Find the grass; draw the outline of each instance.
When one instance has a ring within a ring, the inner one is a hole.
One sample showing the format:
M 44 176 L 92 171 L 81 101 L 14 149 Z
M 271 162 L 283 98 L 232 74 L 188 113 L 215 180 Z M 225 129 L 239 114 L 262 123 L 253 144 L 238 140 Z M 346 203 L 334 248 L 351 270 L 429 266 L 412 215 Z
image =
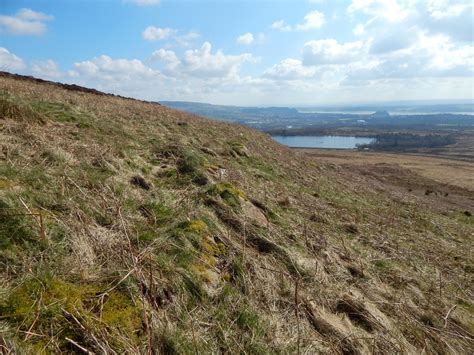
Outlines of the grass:
M 38 221 L 26 216 L 0 216 L 0 344 L 16 353 L 73 352 L 80 351 L 68 338 L 91 352 L 137 353 L 151 351 L 167 353 L 296 353 L 299 344 L 301 352 L 337 353 L 350 350 L 362 352 L 375 346 L 377 352 L 390 353 L 400 346 L 420 353 L 425 346 L 464 353 L 471 348 L 472 304 L 466 295 L 472 293 L 472 217 L 465 213 L 471 192 L 449 185 L 449 195 L 427 196 L 408 191 L 406 184 L 416 183 L 435 191 L 446 187 L 402 170 L 385 170 L 379 167 L 339 166 L 332 161 L 286 149 L 258 132 L 225 123 L 212 122 L 154 104 L 110 96 L 66 90 L 58 85 L 44 84 L 0 76 L 4 89 L 0 96 L 0 207 L 42 210 L 47 242 L 38 242 Z M 336 312 L 349 292 L 358 312 L 381 323 L 366 328 L 360 314 L 350 316 Z M 245 216 L 245 206 L 250 202 L 268 218 L 268 223 L 257 224 Z M 444 325 L 444 319 L 454 300 L 458 306 Z M 295 290 L 298 279 L 298 314 L 296 318 Z

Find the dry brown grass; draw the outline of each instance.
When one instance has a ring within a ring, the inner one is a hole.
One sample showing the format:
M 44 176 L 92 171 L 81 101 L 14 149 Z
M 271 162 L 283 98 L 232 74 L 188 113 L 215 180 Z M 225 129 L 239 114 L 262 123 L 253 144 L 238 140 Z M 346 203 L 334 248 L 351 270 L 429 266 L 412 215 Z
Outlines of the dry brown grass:
M 379 172 L 370 173 L 282 147 L 265 135 L 243 127 L 210 121 L 151 103 L 60 88 L 55 84 L 31 82 L 20 78 L 0 77 L 1 93 L 47 118 L 44 124 L 0 116 L 0 201 L 3 206 L 22 208 L 21 200 L 45 214 L 48 243 L 25 241 L 32 224 L 27 221 L 0 219 L 7 231 L 0 236 L 8 241 L 0 253 L 3 289 L 0 295 L 0 347 L 6 351 L 77 352 L 79 347 L 96 352 L 260 353 L 289 352 L 314 353 L 468 353 L 473 345 L 473 220 L 459 206 L 396 187 Z M 252 220 L 248 203 L 260 210 L 268 221 Z M 13 234 L 10 224 L 23 230 L 22 235 Z

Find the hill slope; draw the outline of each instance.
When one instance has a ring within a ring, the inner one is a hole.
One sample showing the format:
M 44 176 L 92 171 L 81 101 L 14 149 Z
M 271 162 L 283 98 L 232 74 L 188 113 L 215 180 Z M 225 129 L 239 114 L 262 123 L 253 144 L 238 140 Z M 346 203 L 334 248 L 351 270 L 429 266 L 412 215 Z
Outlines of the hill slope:
M 473 347 L 473 217 L 460 210 L 442 208 L 421 197 L 385 188 L 382 182 L 333 164 L 320 164 L 317 160 L 279 145 L 267 135 L 239 126 L 207 120 L 151 103 L 88 92 L 4 74 L 0 76 L 0 342 L 1 351 L 32 352 L 116 352 L 199 353 L 220 352 L 263 353 L 267 352 L 348 353 L 466 353 Z

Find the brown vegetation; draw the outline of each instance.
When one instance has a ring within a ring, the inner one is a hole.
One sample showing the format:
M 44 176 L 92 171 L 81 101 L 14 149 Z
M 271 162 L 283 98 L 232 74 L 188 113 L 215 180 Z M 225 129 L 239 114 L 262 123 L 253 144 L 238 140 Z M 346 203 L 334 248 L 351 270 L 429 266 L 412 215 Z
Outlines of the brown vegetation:
M 77 91 L 50 83 L 5 76 L 0 77 L 0 109 L 0 123 L 0 346 L 2 352 L 233 353 L 468 353 L 474 345 L 473 260 L 472 254 L 474 229 L 470 191 L 461 187 L 449 191 L 449 197 L 419 194 L 393 183 L 377 171 L 371 173 L 281 146 L 264 134 L 238 126 L 210 121 L 154 104 L 81 90 Z M 453 195 L 463 197 L 462 204 L 442 202 Z M 46 239 L 41 238 L 40 220 L 33 211 L 41 211 Z

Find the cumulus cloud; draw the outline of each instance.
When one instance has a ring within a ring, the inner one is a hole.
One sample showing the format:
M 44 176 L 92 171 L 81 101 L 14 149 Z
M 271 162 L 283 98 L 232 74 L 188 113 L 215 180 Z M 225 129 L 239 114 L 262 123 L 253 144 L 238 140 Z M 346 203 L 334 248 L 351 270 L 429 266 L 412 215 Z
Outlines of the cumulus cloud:
M 249 45 L 253 43 L 254 41 L 254 37 L 252 33 L 248 32 L 244 34 L 238 37 L 237 37 L 236 41 L 238 44 L 245 45 Z
M 91 60 L 74 63 L 73 69 L 68 72 L 71 77 L 83 77 L 108 81 L 135 80 L 133 79 L 153 78 L 160 73 L 148 67 L 141 61 L 137 59 L 114 59 L 106 55 L 102 55 Z
M 6 33 L 16 35 L 39 35 L 44 34 L 47 30 L 46 22 L 54 19 L 54 17 L 40 12 L 37 12 L 27 8 L 20 9 L 14 16 L 0 15 L 0 33 Z
M 145 40 L 152 41 L 156 41 L 171 40 L 176 44 L 181 47 L 186 47 L 190 46 L 193 41 L 199 38 L 199 32 L 191 31 L 184 33 L 176 29 L 168 28 L 162 28 L 153 26 L 149 26 L 142 32 L 142 36 Z
M 152 53 L 151 59 L 153 60 L 169 62 L 175 62 L 179 61 L 174 51 L 161 48 L 162 49 L 157 50 Z
M 274 29 L 282 31 L 291 31 L 292 29 L 292 27 L 291 26 L 286 24 L 284 20 L 279 20 L 272 23 L 271 28 Z
M 263 76 L 267 78 L 275 79 L 280 80 L 289 80 L 306 79 L 313 78 L 317 73 L 318 75 L 318 70 L 314 67 L 304 66 L 301 60 L 291 58 L 287 58 L 265 70 Z
M 364 42 L 360 41 L 341 43 L 334 39 L 324 39 L 322 40 L 314 40 L 306 42 L 303 47 L 303 64 L 309 66 L 313 65 L 332 64 L 342 64 L 350 62 L 361 57 L 364 53 L 365 47 Z
M 88 60 L 75 63 L 65 75 L 65 80 L 92 87 L 105 91 L 152 100 L 163 99 L 209 99 L 210 95 L 217 95 L 228 99 L 235 97 L 237 90 L 244 97 L 268 80 L 267 79 L 241 76 L 240 67 L 247 62 L 252 63 L 258 60 L 248 53 L 234 54 L 233 55 L 225 53 L 221 50 L 213 50 L 210 42 L 204 42 L 201 47 L 186 51 L 181 55 L 174 51 L 166 48 L 161 48 L 153 52 L 148 60 L 114 58 L 104 55 Z
M 222 50 L 217 50 L 213 55 L 211 43 L 205 41 L 199 49 L 185 51 L 184 55 L 180 62 L 178 69 L 190 75 L 205 77 L 220 77 L 233 76 L 237 75 L 238 69 L 242 63 L 256 60 L 251 54 L 246 53 L 235 55 L 225 55 Z
M 474 69 L 473 22 L 472 14 L 473 5 L 470 1 L 430 0 L 425 1 L 407 0 L 353 0 L 347 11 L 353 14 L 360 13 L 369 17 L 364 24 L 358 24 L 353 31 L 361 40 L 366 42 L 370 49 L 366 59 L 377 63 L 375 67 L 365 68 L 361 67 L 357 68 L 352 67 L 347 76 L 350 82 L 357 80 L 384 80 L 388 78 L 401 79 L 419 78 L 462 77 L 471 78 Z
M 57 63 L 50 59 L 49 60 L 43 61 L 35 61 L 31 66 L 31 70 L 33 74 L 42 77 L 42 78 L 57 79 L 63 76 L 63 74 L 60 69 Z
M 305 15 L 304 20 L 305 21 L 301 24 L 296 25 L 296 30 L 300 30 L 305 31 L 313 29 L 317 29 L 321 27 L 325 24 L 325 17 L 323 13 L 316 10 L 314 10 Z
M 271 25 L 271 28 L 274 29 L 287 32 L 292 31 L 306 31 L 314 29 L 318 29 L 322 27 L 326 22 L 324 13 L 317 10 L 313 10 L 304 16 L 304 21 L 301 23 L 293 26 L 286 24 L 284 20 L 280 20 L 275 22 Z
M 156 41 L 168 39 L 173 36 L 177 33 L 177 30 L 169 28 L 160 28 L 153 26 L 149 26 L 142 32 L 142 37 L 146 40 L 152 41 Z
M 6 48 L 0 47 L 0 70 L 5 71 L 14 71 L 21 70 L 26 68 L 26 65 L 22 59 L 14 54 L 8 51 Z
M 428 11 L 429 16 L 426 16 L 426 21 L 424 21 L 424 27 L 434 33 L 446 34 L 452 37 L 453 39 L 466 42 L 474 42 L 474 35 L 473 16 L 474 6 L 472 2 L 464 4 L 452 4 L 446 1 L 440 2 L 431 1 Z
M 372 17 L 383 19 L 390 22 L 399 22 L 407 18 L 411 13 L 411 9 L 410 5 L 414 1 L 406 0 L 399 1 L 397 0 L 352 0 L 352 2 L 348 8 L 348 12 L 351 13 L 361 12 Z
M 420 30 L 428 31 L 434 34 L 446 34 L 459 41 L 472 42 L 474 38 L 473 18 L 472 16 L 474 8 L 472 1 L 458 0 L 428 0 L 424 1 L 418 0 L 353 0 L 347 9 L 350 14 L 355 15 L 361 14 L 369 17 L 365 23 L 359 23 L 353 30 L 354 34 L 359 35 L 367 35 L 378 36 L 379 32 L 385 32 L 390 31 L 394 33 L 403 31 L 407 28 L 412 28 Z

